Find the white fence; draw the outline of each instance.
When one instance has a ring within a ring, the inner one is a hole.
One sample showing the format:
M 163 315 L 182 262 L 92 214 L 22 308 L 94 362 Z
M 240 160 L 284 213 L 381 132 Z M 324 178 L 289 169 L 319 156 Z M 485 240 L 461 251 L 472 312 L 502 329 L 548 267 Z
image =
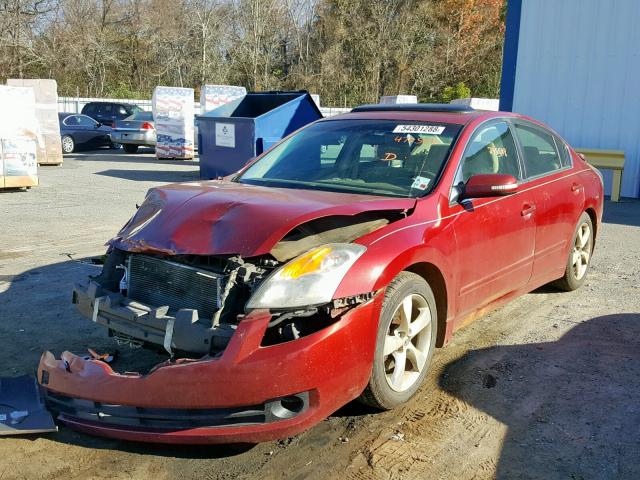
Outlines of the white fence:
M 128 103 L 134 104 L 146 111 L 151 111 L 152 104 L 150 99 L 124 99 L 102 98 L 76 97 L 58 97 L 58 112 L 80 113 L 82 109 L 87 103 L 96 101 L 103 102 Z M 352 108 L 334 107 L 320 107 L 320 110 L 324 117 L 328 117 L 344 113 L 349 112 Z M 200 115 L 200 102 L 194 102 L 195 114 Z

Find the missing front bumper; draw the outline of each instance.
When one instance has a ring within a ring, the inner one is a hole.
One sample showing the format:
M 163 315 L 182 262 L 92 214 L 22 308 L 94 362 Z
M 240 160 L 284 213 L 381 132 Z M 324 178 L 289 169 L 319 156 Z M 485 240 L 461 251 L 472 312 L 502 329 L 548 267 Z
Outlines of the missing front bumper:
M 162 347 L 170 353 L 181 352 L 203 355 L 224 350 L 235 330 L 234 326 L 221 324 L 213 328 L 210 320 L 206 321 L 199 318 L 198 309 L 180 309 L 173 315 L 167 306 L 153 307 L 131 299 L 121 294 L 103 289 L 97 282 L 92 281 L 87 285 L 76 285 L 73 290 L 72 301 L 83 315 L 108 329 L 111 335 L 134 346 L 145 344 Z

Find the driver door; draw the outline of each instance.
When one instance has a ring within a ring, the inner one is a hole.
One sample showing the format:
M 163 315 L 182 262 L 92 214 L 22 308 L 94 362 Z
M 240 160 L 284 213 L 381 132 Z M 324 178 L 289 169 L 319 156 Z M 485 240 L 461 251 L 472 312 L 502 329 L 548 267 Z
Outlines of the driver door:
M 456 257 L 458 316 L 464 316 L 527 284 L 531 276 L 535 243 L 535 206 L 532 193 L 521 191 L 509 195 L 484 198 L 469 198 L 458 201 L 468 179 L 477 174 L 499 173 L 511 175 L 521 181 L 521 171 L 517 149 L 509 123 L 505 121 L 496 121 L 479 127 L 470 139 L 459 165 L 450 203 L 456 244 Z

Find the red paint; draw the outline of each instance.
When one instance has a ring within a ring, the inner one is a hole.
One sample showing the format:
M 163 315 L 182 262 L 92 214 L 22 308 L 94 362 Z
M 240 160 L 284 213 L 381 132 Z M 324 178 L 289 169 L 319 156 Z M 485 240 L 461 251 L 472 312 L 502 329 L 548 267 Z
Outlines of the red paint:
M 416 204 L 415 199 L 391 198 L 320 191 L 262 187 L 230 182 L 225 180 L 209 181 L 169 185 L 149 190 L 150 202 L 160 211 L 146 226 L 130 235 L 126 227 L 108 243 L 124 250 L 142 250 L 175 253 L 208 255 L 221 254 L 238 254 L 249 257 L 268 253 L 284 235 L 298 225 L 313 219 L 333 215 L 351 215 L 374 210 L 409 210 Z M 146 214 L 144 203 L 138 214 Z
M 171 253 L 260 255 L 266 253 L 291 229 L 307 220 L 330 215 L 351 215 L 370 210 L 412 210 L 410 215 L 356 240 L 367 247 L 337 289 L 336 298 L 384 289 L 399 272 L 423 264 L 431 264 L 441 273 L 446 289 L 446 320 L 438 327 L 444 330 L 444 344 L 463 321 L 562 276 L 574 229 L 582 211 L 592 211 L 597 232 L 602 215 L 603 187 L 595 171 L 572 150 L 573 166 L 536 179 L 519 183 L 517 191 L 504 195 L 471 199 L 462 203 L 449 200 L 452 183 L 465 147 L 475 128 L 491 118 L 525 118 L 514 114 L 497 112 L 448 113 L 370 112 L 345 115 L 340 118 L 354 118 L 438 121 L 465 125 L 436 188 L 429 196 L 416 200 L 302 190 L 259 187 L 221 181 L 179 184 L 154 189 L 137 215 L 146 219 L 159 207 L 160 211 L 145 227 L 130 235 L 128 226 L 110 243 L 122 249 Z M 297 418 L 260 426 L 195 429 L 163 433 L 109 427 L 62 417 L 63 421 L 83 431 L 132 440 L 191 443 L 254 442 L 291 435 L 310 427 L 361 393 L 369 378 L 382 297 L 381 293 L 373 301 L 353 309 L 334 325 L 300 340 L 269 347 L 259 347 L 269 316 L 268 312 L 254 312 L 242 320 L 223 357 L 163 366 L 145 376 L 118 375 L 104 363 L 65 356 L 70 362 L 70 373 L 49 354 L 43 355 L 38 372 L 49 371 L 48 389 L 65 395 L 113 404 L 173 408 L 206 408 L 244 406 L 303 391 L 311 391 L 311 408 Z M 504 185 L 513 181 L 501 175 L 497 183 Z

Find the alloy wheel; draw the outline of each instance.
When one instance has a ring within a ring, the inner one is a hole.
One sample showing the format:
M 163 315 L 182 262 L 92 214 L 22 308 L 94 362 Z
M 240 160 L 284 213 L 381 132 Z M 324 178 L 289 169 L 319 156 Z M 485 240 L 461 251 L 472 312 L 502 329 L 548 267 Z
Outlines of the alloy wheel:
M 576 235 L 571 258 L 573 270 L 576 279 L 579 280 L 584 276 L 587 270 L 589 262 L 591 250 L 591 230 L 589 225 L 585 222 L 583 222 L 578 229 Z
M 72 138 L 68 136 L 64 136 L 61 141 L 62 145 L 63 152 L 66 153 L 72 153 L 74 149 L 74 143 Z
M 404 298 L 395 311 L 385 338 L 383 356 L 386 380 L 393 391 L 402 392 L 412 387 L 418 379 L 427 361 L 432 339 L 431 326 L 432 316 L 427 300 L 419 294 L 410 294 Z

